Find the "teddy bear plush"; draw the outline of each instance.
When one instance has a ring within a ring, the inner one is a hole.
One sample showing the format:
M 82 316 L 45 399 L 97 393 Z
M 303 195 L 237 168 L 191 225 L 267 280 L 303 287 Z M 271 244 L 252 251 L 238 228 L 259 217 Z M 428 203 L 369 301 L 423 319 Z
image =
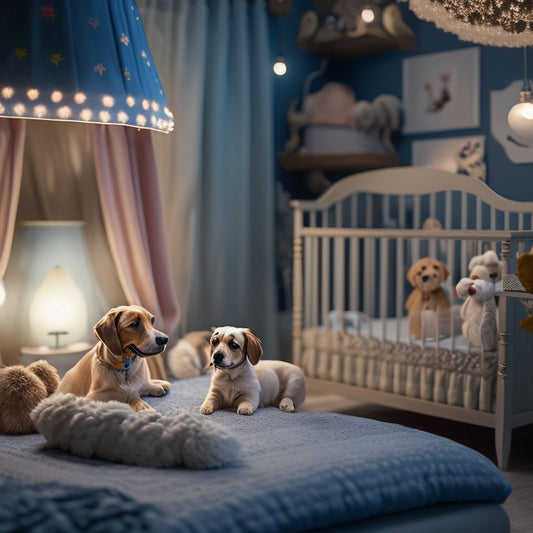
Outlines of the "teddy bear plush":
M 533 247 L 531 247 L 530 251 L 522 254 L 518 257 L 516 265 L 516 273 L 522 285 L 527 292 L 533 293 Z M 519 322 L 521 327 L 530 332 L 533 332 L 533 312 L 531 300 L 524 300 L 522 302 L 527 312 L 527 316 Z
M 44 360 L 39 360 L 25 367 L 21 365 L 8 366 L 0 369 L 0 434 L 18 434 L 35 433 L 36 429 L 32 420 L 30 414 L 40 401 L 55 392 L 58 386 L 60 378 L 56 368 Z
M 470 345 L 482 347 L 486 351 L 496 350 L 498 338 L 496 316 L 496 307 L 494 295 L 495 286 L 486 267 L 477 265 L 472 269 L 479 273 L 467 278 L 463 278 L 456 284 L 456 292 L 458 297 L 465 300 L 461 308 L 461 316 L 463 320 L 462 331 L 465 338 Z
M 424 257 L 415 262 L 407 272 L 407 279 L 414 288 L 406 300 L 405 308 L 408 312 L 409 332 L 410 336 L 421 340 L 423 336 L 422 317 L 423 311 L 430 310 L 436 312 L 437 323 L 439 335 L 449 335 L 450 316 L 448 299 L 441 285 L 450 275 L 448 268 L 443 262 L 429 257 Z M 436 328 L 430 328 L 433 332 Z M 424 336 L 428 336 L 424 330 Z

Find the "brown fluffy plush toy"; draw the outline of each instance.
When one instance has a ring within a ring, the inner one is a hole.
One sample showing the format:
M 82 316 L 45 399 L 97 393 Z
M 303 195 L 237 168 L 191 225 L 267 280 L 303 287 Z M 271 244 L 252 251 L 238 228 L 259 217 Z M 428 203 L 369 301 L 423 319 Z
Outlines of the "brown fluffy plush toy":
M 446 324 L 446 329 L 449 329 L 449 305 L 447 297 L 441 285 L 449 276 L 449 271 L 446 265 L 440 261 L 426 257 L 415 262 L 410 268 L 407 274 L 407 279 L 414 288 L 406 300 L 405 308 L 408 312 L 410 336 L 421 340 L 423 335 L 422 328 L 422 311 L 429 310 L 437 312 L 436 316 L 443 327 Z M 438 332 L 447 334 L 441 326 Z
M 517 260 L 516 269 L 517 275 L 520 281 L 527 292 L 533 293 L 533 246 L 528 253 L 524 253 L 519 256 Z M 520 326 L 529 332 L 533 332 L 533 309 L 531 309 L 531 300 L 524 300 L 523 302 L 527 312 L 527 317 L 520 321 Z
M 21 365 L 16 365 L 0 368 L 0 434 L 18 434 L 35 433 L 36 429 L 29 415 L 39 402 L 56 391 L 60 380 L 57 369 L 44 360 L 39 360 L 25 367 Z

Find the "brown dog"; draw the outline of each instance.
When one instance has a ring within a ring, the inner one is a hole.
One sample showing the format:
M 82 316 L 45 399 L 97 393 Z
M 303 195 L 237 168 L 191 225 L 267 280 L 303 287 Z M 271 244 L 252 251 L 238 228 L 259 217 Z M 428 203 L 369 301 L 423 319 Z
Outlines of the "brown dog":
M 164 396 L 171 386 L 168 381 L 151 379 L 145 357 L 161 354 L 165 349 L 169 338 L 153 327 L 154 317 L 146 310 L 139 306 L 121 306 L 111 309 L 94 327 L 94 331 L 99 341 L 77 364 L 66 373 L 59 385 L 57 392 L 85 396 L 90 399 L 104 401 L 115 400 L 127 403 L 135 410 L 152 409 L 150 405 L 142 400 L 140 396 Z
M 174 345 L 175 346 L 168 351 L 166 359 L 168 368 L 173 378 L 180 379 L 194 377 L 203 374 L 213 374 L 213 367 L 209 365 L 210 361 L 210 340 L 212 331 L 206 330 L 190 331 Z
M 411 266 L 406 276 L 408 280 L 414 288 L 405 303 L 405 308 L 408 312 L 409 322 L 409 335 L 421 340 L 423 335 L 422 330 L 422 310 L 428 310 L 436 311 L 439 318 L 442 322 L 448 324 L 449 329 L 449 305 L 448 300 L 444 291 L 440 286 L 450 275 L 449 271 L 446 265 L 440 261 L 427 257 L 418 260 Z
M 306 393 L 305 379 L 302 371 L 296 366 L 286 362 L 269 360 L 259 361 L 263 352 L 261 342 L 249 329 L 226 326 L 215 329 L 211 337 L 211 363 L 215 368 L 209 391 L 200 409 L 201 414 L 208 415 L 219 409 L 237 407 L 237 414 L 250 415 L 259 407 L 275 406 L 284 411 L 291 412 L 303 403 Z

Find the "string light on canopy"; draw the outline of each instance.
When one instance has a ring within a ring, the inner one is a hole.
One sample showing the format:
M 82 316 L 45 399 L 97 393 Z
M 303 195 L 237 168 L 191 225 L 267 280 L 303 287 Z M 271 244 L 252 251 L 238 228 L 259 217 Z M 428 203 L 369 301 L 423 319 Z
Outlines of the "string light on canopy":
M 433 22 L 438 28 L 456 35 L 462 40 L 469 41 L 484 45 L 507 47 L 521 47 L 533 45 L 533 4 L 531 0 L 409 0 L 409 7 L 418 17 L 429 22 Z
M 0 22 L 0 117 L 55 120 L 124 125 L 169 132 L 174 128 L 173 116 L 167 105 L 166 96 L 150 52 L 137 5 L 135 0 L 85 0 L 78 2 L 67 0 L 3 0 Z

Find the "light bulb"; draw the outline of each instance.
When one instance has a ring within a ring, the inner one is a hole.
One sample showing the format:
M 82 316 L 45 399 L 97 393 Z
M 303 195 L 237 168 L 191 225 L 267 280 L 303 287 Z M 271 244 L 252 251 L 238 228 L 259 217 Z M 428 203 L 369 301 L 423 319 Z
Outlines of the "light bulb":
M 508 123 L 510 127 L 517 136 L 519 140 L 525 141 L 529 143 L 533 143 L 533 103 L 530 101 L 531 97 L 531 93 L 528 94 L 523 96 L 521 92 L 521 102 L 512 107 L 508 114 Z
M 279 76 L 283 76 L 287 71 L 287 67 L 285 61 L 283 57 L 278 57 L 276 61 L 273 66 L 273 70 L 275 74 Z
M 366 23 L 370 23 L 373 22 L 375 17 L 374 12 L 371 7 L 366 6 L 363 10 L 362 9 L 361 16 L 362 20 Z

